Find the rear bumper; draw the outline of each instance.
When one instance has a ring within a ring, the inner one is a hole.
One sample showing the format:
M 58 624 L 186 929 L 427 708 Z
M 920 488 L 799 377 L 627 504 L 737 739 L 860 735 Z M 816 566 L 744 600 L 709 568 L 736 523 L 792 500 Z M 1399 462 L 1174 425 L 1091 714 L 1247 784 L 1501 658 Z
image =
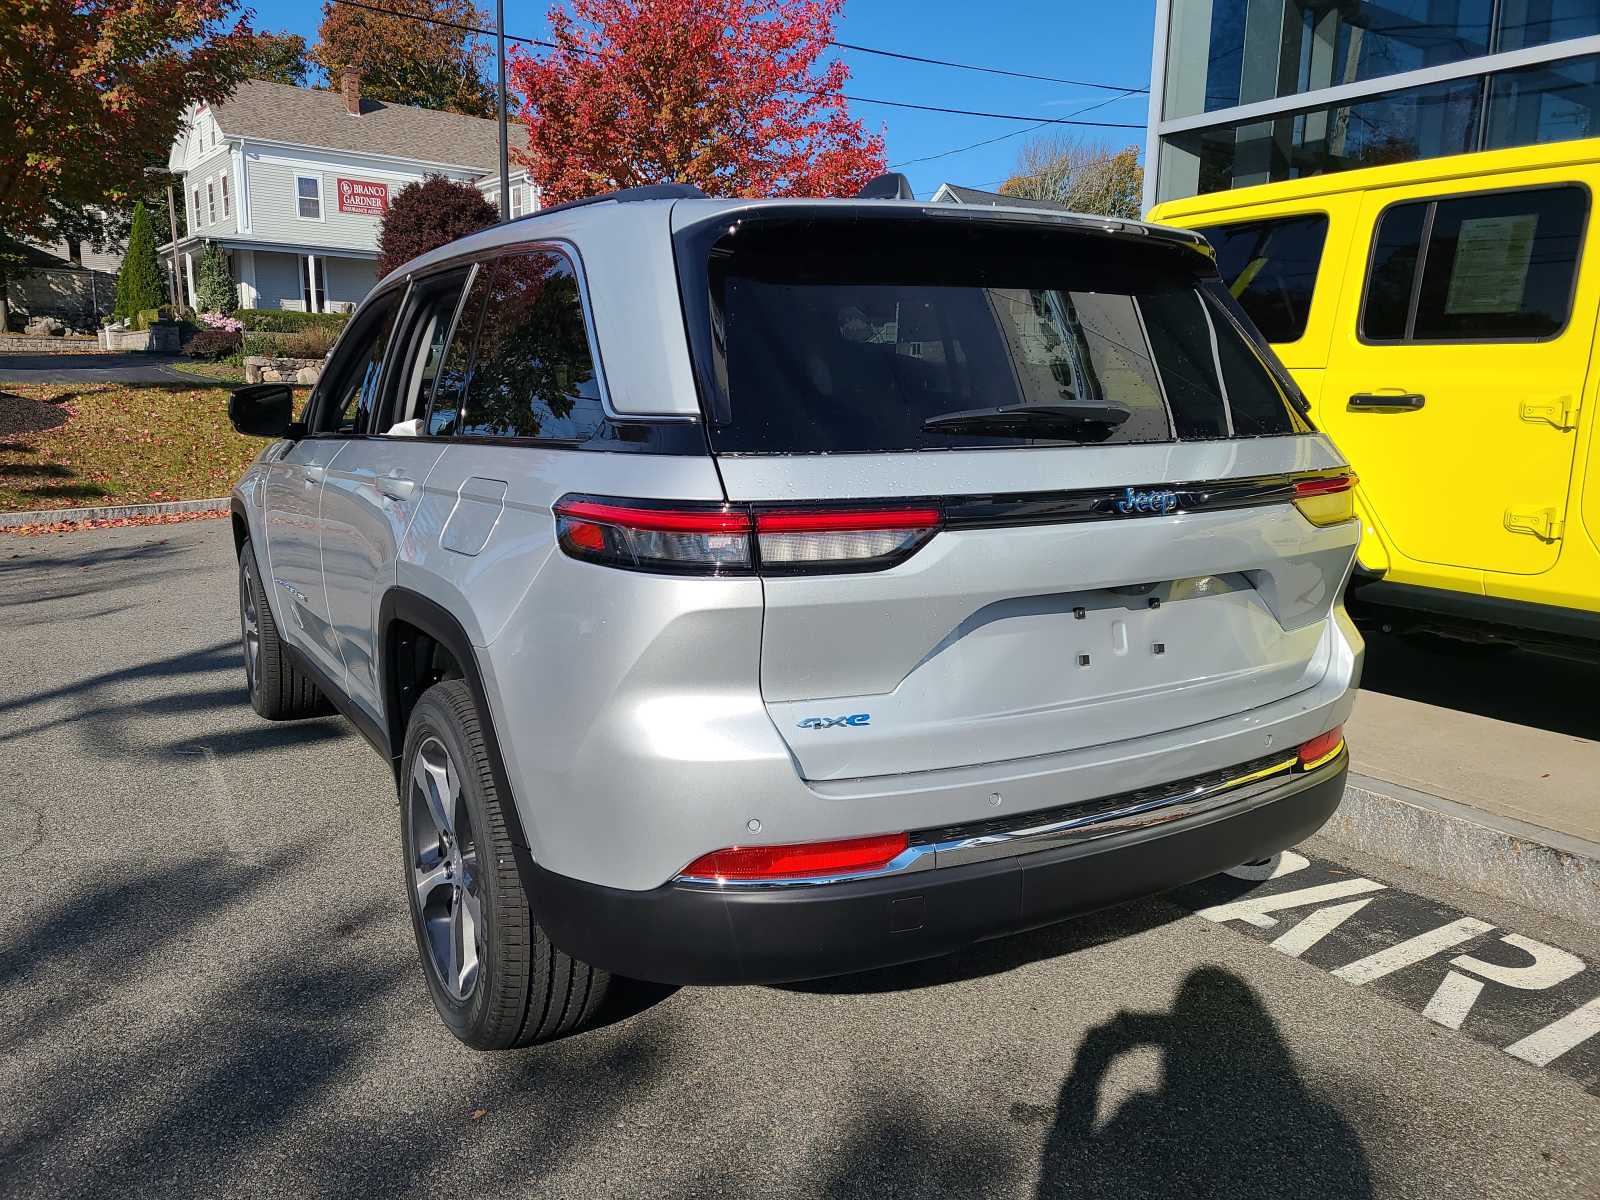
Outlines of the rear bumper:
M 1083 843 L 1011 857 L 905 874 L 807 887 L 711 888 L 675 883 L 641 892 L 587 883 L 533 865 L 528 883 L 536 916 L 556 945 L 585 962 L 628 976 L 671 984 L 775 983 L 849 973 L 942 955 L 979 941 L 1021 931 L 1170 889 L 1294 845 L 1323 826 L 1342 799 L 1349 758 L 1343 752 L 1335 762 L 1249 799 L 1147 829 L 1132 829 Z

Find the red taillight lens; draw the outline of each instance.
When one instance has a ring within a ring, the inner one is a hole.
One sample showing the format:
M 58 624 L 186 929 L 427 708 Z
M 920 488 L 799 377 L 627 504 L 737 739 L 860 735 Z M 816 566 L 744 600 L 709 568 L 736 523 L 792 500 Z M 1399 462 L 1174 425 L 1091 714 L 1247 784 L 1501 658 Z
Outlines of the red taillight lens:
M 757 512 L 729 506 L 698 506 L 569 496 L 554 505 L 559 545 L 569 556 L 592 562 L 636 570 L 717 575 L 748 574 L 758 569 L 765 574 L 821 573 L 883 569 L 906 559 L 934 535 L 942 523 L 941 511 L 933 507 L 876 507 L 844 510 L 792 509 Z
M 1311 496 L 1329 494 L 1351 490 L 1358 481 L 1356 476 L 1352 474 L 1331 477 L 1296 481 L 1295 494 L 1297 499 Z
M 685 878 L 757 881 L 870 872 L 883 868 L 908 848 L 908 834 L 898 833 L 823 842 L 770 846 L 733 847 L 712 852 L 695 860 L 681 874 Z
M 724 508 L 661 507 L 567 498 L 555 504 L 558 540 L 565 552 L 573 557 L 612 566 L 673 573 L 726 574 L 748 573 L 751 569 L 751 520 L 747 512 Z
M 758 513 L 755 520 L 762 570 L 769 573 L 790 573 L 802 571 L 878 569 L 904 560 L 937 532 L 942 520 L 939 509 L 928 507 L 845 510 L 805 510 L 767 511 Z
M 1343 746 L 1343 733 L 1341 725 L 1300 745 L 1297 751 L 1298 758 L 1302 768 L 1314 767 L 1332 758 Z

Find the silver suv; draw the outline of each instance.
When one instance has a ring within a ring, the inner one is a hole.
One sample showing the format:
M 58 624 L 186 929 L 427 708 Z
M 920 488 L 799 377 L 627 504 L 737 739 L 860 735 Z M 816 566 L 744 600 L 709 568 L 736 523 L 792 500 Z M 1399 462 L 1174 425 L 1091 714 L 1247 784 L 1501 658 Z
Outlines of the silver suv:
M 229 408 L 241 432 L 274 438 L 232 494 L 245 656 L 252 705 L 273 720 L 339 709 L 394 766 L 411 911 L 428 985 L 443 1020 L 472 1047 L 510 1048 L 574 1030 L 595 1014 L 611 972 L 670 984 L 790 981 L 920 959 L 1184 883 L 1288 847 L 1316 830 L 1338 805 L 1348 762 L 1341 736 L 1363 647 L 1340 602 L 1358 538 L 1348 467 L 1218 278 L 1208 245 L 1194 234 L 1115 220 L 888 200 L 717 200 L 665 185 L 547 210 L 450 244 L 385 278 L 352 318 L 298 422 L 283 385 L 240 388 Z

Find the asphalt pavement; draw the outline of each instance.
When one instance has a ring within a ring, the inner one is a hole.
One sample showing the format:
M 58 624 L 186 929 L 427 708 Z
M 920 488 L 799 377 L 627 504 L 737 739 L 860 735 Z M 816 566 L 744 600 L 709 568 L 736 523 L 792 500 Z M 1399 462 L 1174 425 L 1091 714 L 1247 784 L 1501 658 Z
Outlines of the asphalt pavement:
M 106 382 L 137 384 L 168 384 L 211 387 L 220 386 L 217 380 L 183 371 L 181 367 L 187 360 L 177 355 L 156 355 L 142 352 L 108 353 L 98 354 L 0 354 L 0 383 L 71 384 Z
M 382 764 L 340 719 L 269 725 L 248 708 L 237 646 L 236 582 L 226 521 L 0 540 L 0 1037 L 0 1193 L 9 1196 L 439 1196 L 1595 1197 L 1600 1190 L 1600 1037 L 1589 1036 L 1588 1000 L 1600 993 L 1600 934 L 1312 841 L 1267 881 L 1220 880 L 924 965 L 788 988 L 626 988 L 601 1029 L 505 1056 L 466 1051 L 437 1022 L 427 998 L 405 910 L 395 799 Z

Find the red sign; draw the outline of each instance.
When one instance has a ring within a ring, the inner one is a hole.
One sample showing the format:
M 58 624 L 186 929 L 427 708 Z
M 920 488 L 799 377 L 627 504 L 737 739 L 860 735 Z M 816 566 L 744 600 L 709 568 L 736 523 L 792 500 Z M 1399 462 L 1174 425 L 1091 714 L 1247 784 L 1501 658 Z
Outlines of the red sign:
M 389 205 L 389 192 L 387 183 L 339 178 L 337 182 L 339 211 L 381 217 L 387 213 Z

